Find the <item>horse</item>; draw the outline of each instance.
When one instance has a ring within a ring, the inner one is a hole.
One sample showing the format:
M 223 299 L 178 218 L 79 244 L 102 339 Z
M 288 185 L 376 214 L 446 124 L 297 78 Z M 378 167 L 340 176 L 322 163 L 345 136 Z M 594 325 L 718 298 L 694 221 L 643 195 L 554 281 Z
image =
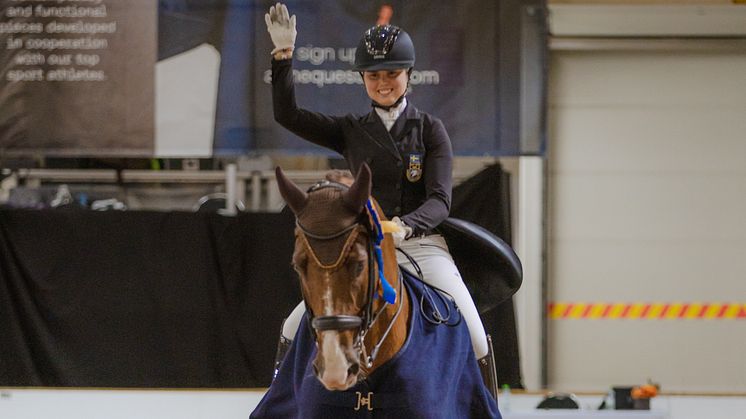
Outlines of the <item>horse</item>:
M 496 401 L 490 394 L 481 378 L 465 323 L 458 322 L 448 325 L 431 322 L 426 314 L 437 312 L 457 313 L 456 305 L 445 297 L 431 298 L 436 292 L 398 267 L 391 232 L 397 227 L 384 219 L 380 208 L 371 195 L 371 172 L 364 163 L 353 181 L 339 176 L 329 176 L 305 192 L 287 178 L 278 166 L 276 176 L 281 195 L 296 217 L 295 244 L 292 263 L 299 277 L 306 314 L 274 381 L 250 418 L 356 418 L 361 417 L 410 418 L 457 417 L 501 418 Z

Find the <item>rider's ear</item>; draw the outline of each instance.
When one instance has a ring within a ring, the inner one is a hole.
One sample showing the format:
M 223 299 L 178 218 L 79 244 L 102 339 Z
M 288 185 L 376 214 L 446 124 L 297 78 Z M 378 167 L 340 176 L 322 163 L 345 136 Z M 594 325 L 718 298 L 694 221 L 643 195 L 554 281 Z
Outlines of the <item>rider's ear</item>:
M 345 203 L 350 209 L 356 213 L 361 213 L 371 193 L 372 184 L 371 181 L 371 173 L 370 169 L 366 163 L 363 163 L 356 177 L 355 181 L 347 192 L 345 193 L 344 198 Z
M 276 169 L 276 178 L 281 195 L 293 212 L 297 215 L 305 208 L 307 201 L 307 194 L 285 176 L 279 165 Z

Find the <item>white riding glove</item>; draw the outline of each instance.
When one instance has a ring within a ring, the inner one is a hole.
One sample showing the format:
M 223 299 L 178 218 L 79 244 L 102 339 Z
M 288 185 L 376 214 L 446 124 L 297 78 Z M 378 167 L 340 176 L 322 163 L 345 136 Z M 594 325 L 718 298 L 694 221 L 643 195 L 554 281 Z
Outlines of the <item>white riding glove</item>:
M 396 248 L 399 248 L 403 241 L 411 236 L 413 232 L 413 229 L 405 224 L 397 215 L 390 220 L 398 226 L 399 226 L 399 230 L 391 233 Z
M 278 2 L 275 6 L 270 7 L 269 13 L 265 14 L 265 22 L 275 48 L 271 53 L 273 55 L 278 52 L 287 49 L 293 50 L 295 41 L 297 35 L 296 24 L 296 15 L 290 17 L 287 7 L 283 4 Z

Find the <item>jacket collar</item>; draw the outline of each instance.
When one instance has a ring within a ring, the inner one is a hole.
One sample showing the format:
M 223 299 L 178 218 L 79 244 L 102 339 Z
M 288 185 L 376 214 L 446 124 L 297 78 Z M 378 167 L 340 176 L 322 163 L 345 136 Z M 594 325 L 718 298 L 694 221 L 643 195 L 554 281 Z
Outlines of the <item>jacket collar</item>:
M 398 141 L 411 131 L 412 127 L 417 126 L 420 115 L 418 110 L 414 106 L 408 105 L 392 127 L 392 128 L 389 132 L 394 141 Z
M 404 96 L 402 96 L 402 100 L 397 106 L 393 106 L 388 109 L 385 109 L 374 104 L 373 108 L 382 120 L 385 117 L 391 118 L 395 115 L 398 121 L 398 117 L 402 115 L 407 106 L 408 102 Z

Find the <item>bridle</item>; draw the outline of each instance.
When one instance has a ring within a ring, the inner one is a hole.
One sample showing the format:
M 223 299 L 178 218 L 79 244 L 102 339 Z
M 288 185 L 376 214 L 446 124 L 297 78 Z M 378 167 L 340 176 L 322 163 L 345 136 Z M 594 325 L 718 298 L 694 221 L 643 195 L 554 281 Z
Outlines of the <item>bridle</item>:
M 363 211 L 358 218 L 348 225 L 335 232 L 327 234 L 317 234 L 304 227 L 296 218 L 296 224 L 300 232 L 299 236 L 314 263 L 322 269 L 332 271 L 345 261 L 355 241 L 360 233 L 364 231 L 368 236 L 368 279 L 367 300 L 359 315 L 342 315 L 314 316 L 302 287 L 301 291 L 309 318 L 309 327 L 314 337 L 318 338 L 317 333 L 330 330 L 343 330 L 358 329 L 353 346 L 358 352 L 361 360 L 367 369 L 371 367 L 381 346 L 391 330 L 399 315 L 402 307 L 402 277 L 399 271 L 397 296 L 398 295 L 397 309 L 386 330 L 368 355 L 364 342 L 365 337 L 390 302 L 383 300 L 378 310 L 374 313 L 373 300 L 378 298 L 377 291 L 379 280 L 386 281 L 375 273 L 379 272 L 375 267 L 376 253 L 378 244 L 374 242 L 373 237 L 382 237 L 382 233 L 371 223 L 370 218 L 377 218 L 377 214 L 369 214 L 373 206 L 367 205 L 368 211 Z M 347 234 L 347 238 L 338 257 L 333 264 L 322 264 L 308 242 L 307 238 L 323 241 L 336 239 Z M 345 191 L 350 188 L 346 184 L 325 180 L 314 185 L 308 189 L 307 194 L 326 188 L 333 188 Z

